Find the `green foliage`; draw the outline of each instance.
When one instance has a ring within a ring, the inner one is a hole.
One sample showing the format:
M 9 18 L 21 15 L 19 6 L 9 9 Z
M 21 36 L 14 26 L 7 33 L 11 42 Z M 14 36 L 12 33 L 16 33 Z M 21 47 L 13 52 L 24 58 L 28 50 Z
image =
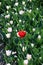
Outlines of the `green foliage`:
M 0 5 L 0 32 L 3 36 L 4 38 L 3 42 L 4 40 L 5 46 L 4 50 L 6 51 L 7 50 L 16 51 L 17 52 L 16 56 L 17 54 L 17 58 L 15 58 L 15 56 L 11 54 L 10 57 L 7 57 L 6 53 L 2 54 L 4 55 L 4 61 L 7 63 L 11 63 L 11 64 L 16 61 L 18 64 L 19 65 L 24 65 L 23 62 L 26 58 L 27 53 L 28 54 L 31 54 L 32 55 L 32 59 L 29 61 L 28 65 L 42 65 L 43 63 L 43 0 L 18 0 L 17 3 L 18 1 L 18 6 L 14 6 L 14 5 L 16 1 L 17 0 L 0 0 L 1 4 Z M 25 30 L 26 32 L 26 36 L 23 38 L 22 39 L 17 36 L 17 32 L 20 30 Z M 6 35 L 8 32 L 8 30 L 6 30 L 10 27 L 12 27 L 12 32 L 10 33 L 11 35 L 12 36 L 8 39 L 6 36 Z M 20 9 L 21 10 L 25 11 L 24 12 L 21 16 L 19 13 Z M 25 47 L 26 47 L 26 50 L 23 52 L 22 48 Z M 6 18 L 5 17 L 6 15 L 10 15 L 10 17 Z M 6 6 L 10 6 L 9 10 L 8 8 L 7 10 Z M 13 24 L 10 24 L 11 19 L 13 22 Z M 25 3 L 23 6 L 22 1 L 26 2 Z M 34 47 L 31 46 L 32 42 L 34 45 Z M 35 28 L 35 31 L 33 31 L 33 28 Z M 39 37 L 38 39 L 39 34 L 41 37 L 42 38 Z M 20 46 L 21 43 L 22 46 Z M 21 23 L 20 21 L 21 19 Z M 41 56 L 41 60 L 40 58 Z

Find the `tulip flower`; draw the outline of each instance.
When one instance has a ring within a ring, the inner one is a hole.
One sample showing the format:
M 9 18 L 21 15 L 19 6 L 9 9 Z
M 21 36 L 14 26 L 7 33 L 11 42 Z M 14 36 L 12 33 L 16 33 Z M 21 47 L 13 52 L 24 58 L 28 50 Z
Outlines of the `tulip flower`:
M 18 31 L 17 34 L 17 36 L 21 38 L 25 37 L 26 33 L 26 31 Z

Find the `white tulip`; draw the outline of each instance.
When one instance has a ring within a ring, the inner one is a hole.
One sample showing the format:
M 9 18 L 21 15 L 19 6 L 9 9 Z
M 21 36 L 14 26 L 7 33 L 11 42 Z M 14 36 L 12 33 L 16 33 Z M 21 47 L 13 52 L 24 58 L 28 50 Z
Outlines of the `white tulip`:
M 26 57 L 29 61 L 32 57 L 30 54 L 27 54 Z
M 7 30 L 8 32 L 12 32 L 12 28 L 10 26 Z
M 6 50 L 6 55 L 9 56 L 11 55 L 11 50 Z
M 6 6 L 7 9 L 11 8 L 10 4 L 9 6 Z
M 28 60 L 24 60 L 24 65 L 28 65 Z
M 41 35 L 38 35 L 38 39 L 41 39 Z
M 21 10 L 19 12 L 20 15 L 24 14 L 24 12 L 25 11 Z
M 11 34 L 9 33 L 7 33 L 6 36 L 8 38 L 10 38 Z
M 31 13 L 33 11 L 31 9 L 27 12 Z
M 12 65 L 9 63 L 5 64 L 8 65 Z
M 12 52 L 12 54 L 16 54 L 18 52 L 14 51 L 16 52 Z
M 12 21 L 11 19 L 10 24 L 13 24 L 13 20 Z
M 18 2 L 17 3 L 16 1 L 15 6 L 18 6 Z
M 22 1 L 22 4 L 25 5 L 25 1 Z
M 5 18 L 10 18 L 10 14 L 6 15 L 5 14 Z
M 35 28 L 33 28 L 33 33 L 35 30 Z
M 19 22 L 23 21 L 21 20 L 20 18 Z
M 31 43 L 31 47 L 34 47 L 34 45 L 35 44 Z

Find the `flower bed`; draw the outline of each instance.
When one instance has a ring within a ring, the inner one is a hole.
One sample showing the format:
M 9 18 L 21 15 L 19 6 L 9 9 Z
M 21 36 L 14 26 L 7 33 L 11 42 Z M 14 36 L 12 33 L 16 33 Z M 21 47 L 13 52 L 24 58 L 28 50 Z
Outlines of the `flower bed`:
M 0 60 L 0 65 L 43 65 L 43 1 L 41 0 L 0 0 L 0 54 L 1 52 L 0 57 L 3 56 L 2 60 L 4 61 L 1 61 Z M 4 62 L 4 64 L 1 64 L 2 63 Z

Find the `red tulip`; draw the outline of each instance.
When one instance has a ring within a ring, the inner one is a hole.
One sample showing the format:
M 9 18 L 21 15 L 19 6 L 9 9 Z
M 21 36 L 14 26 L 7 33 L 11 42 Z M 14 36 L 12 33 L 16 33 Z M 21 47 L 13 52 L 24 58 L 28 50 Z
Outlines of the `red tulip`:
M 26 33 L 26 31 L 19 31 L 18 33 L 17 31 L 17 36 L 21 38 L 25 37 Z

